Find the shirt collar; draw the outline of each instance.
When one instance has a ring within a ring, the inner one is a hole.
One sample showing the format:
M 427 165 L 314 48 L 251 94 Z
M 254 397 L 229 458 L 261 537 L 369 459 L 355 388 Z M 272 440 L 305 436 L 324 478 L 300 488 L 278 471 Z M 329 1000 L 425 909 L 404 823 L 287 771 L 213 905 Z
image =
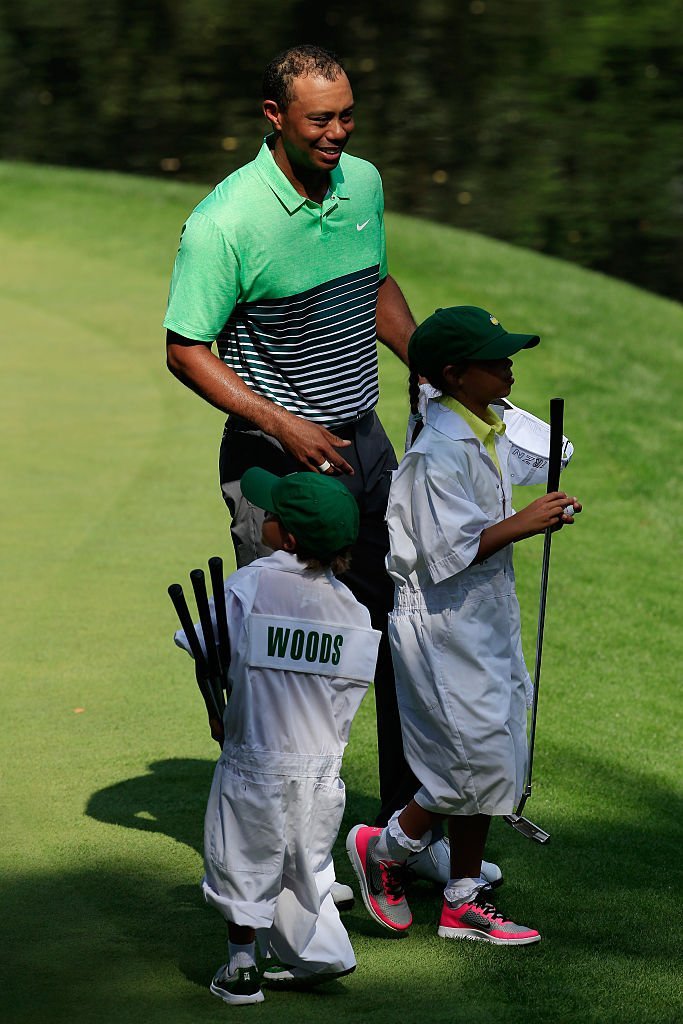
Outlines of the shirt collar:
M 428 422 L 437 430 L 455 439 L 462 439 L 468 437 L 475 437 L 483 445 L 491 433 L 503 435 L 506 429 L 505 423 L 490 407 L 487 411 L 488 415 L 486 422 L 477 416 L 455 399 L 447 395 L 443 395 L 437 400 L 429 402 L 428 411 Z M 456 414 L 455 418 L 452 413 Z
M 260 176 L 276 195 L 288 212 L 292 214 L 299 210 L 307 201 L 305 197 L 300 195 L 275 162 L 272 152 L 271 144 L 276 136 L 272 133 L 264 137 L 263 143 L 255 160 L 255 166 Z M 329 175 L 330 181 L 330 190 L 326 199 L 349 199 L 349 194 L 342 167 L 343 153 L 339 162 Z
M 332 575 L 330 570 L 322 570 L 318 572 L 311 572 L 303 562 L 293 553 L 282 550 L 278 550 L 258 561 L 267 561 L 270 567 L 284 571 L 299 574 L 307 573 L 311 576 L 318 577 L 318 576 L 327 577 Z

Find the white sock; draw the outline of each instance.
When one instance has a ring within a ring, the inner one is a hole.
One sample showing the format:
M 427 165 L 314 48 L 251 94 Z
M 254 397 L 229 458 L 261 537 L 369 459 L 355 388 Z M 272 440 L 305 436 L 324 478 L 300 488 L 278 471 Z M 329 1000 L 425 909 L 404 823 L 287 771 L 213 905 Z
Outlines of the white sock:
M 244 944 L 238 944 L 228 941 L 229 955 L 229 974 L 233 975 L 238 968 L 246 968 L 255 966 L 255 942 Z
M 400 825 L 398 820 L 403 808 L 393 815 L 379 837 L 373 854 L 375 858 L 381 861 L 404 862 L 412 854 L 421 852 L 429 843 L 431 836 L 431 829 L 418 839 L 414 839 L 406 835 Z
M 453 907 L 458 907 L 472 899 L 482 887 L 483 883 L 480 878 L 463 877 L 456 879 L 449 879 L 448 883 L 444 890 L 444 896 L 447 902 Z

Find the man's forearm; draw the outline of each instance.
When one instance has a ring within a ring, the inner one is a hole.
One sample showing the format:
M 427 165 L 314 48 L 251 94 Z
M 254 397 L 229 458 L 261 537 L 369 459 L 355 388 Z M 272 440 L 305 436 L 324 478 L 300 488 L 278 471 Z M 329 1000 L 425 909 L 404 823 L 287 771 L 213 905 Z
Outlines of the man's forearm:
M 407 348 L 409 339 L 415 329 L 416 324 L 401 290 L 392 277 L 388 275 L 379 287 L 377 306 L 377 336 L 380 341 L 394 352 L 404 363 L 408 364 Z
M 167 366 L 171 373 L 184 384 L 213 406 L 225 413 L 238 415 L 255 423 L 258 428 L 274 436 L 277 432 L 277 425 L 282 419 L 291 416 L 285 409 L 254 393 L 241 379 L 238 375 L 213 353 L 207 345 L 200 343 L 183 342 L 167 339 Z
M 295 415 L 279 405 L 253 392 L 232 369 L 212 353 L 208 345 L 190 341 L 170 332 L 167 336 L 167 367 L 184 384 L 213 406 L 225 413 L 237 415 L 255 424 L 259 429 L 277 439 L 286 451 L 304 466 L 317 471 L 332 471 L 353 475 L 354 469 L 343 457 L 343 449 L 351 444 L 350 440 L 342 439 L 325 428 Z

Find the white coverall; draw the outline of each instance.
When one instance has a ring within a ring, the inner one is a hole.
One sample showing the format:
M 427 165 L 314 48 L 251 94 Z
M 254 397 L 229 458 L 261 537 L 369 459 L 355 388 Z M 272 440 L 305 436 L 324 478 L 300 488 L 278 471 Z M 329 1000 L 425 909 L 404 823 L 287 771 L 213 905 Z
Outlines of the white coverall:
M 346 970 L 356 965 L 352 947 L 329 891 L 335 878 L 331 850 L 342 820 L 346 790 L 338 774 L 351 723 L 373 677 L 380 634 L 371 628 L 369 612 L 330 571 L 311 572 L 293 555 L 279 550 L 238 570 L 224 584 L 231 648 L 230 679 L 233 689 L 224 714 L 225 742 L 214 775 L 205 818 L 205 875 L 202 884 L 205 897 L 228 921 L 256 928 L 260 946 L 285 963 L 314 973 Z
M 432 399 L 427 406 L 427 423 L 394 475 L 387 514 L 391 546 L 386 565 L 396 585 L 394 609 L 390 616 L 389 629 L 406 758 L 422 786 L 414 799 L 427 810 L 446 815 L 511 814 L 521 798 L 527 765 L 526 712 L 532 696 L 532 686 L 522 653 L 519 611 L 510 544 L 478 565 L 471 564 L 477 553 L 482 531 L 512 514 L 510 484 L 542 482 L 525 462 L 512 455 L 513 446 L 505 434 L 494 438 L 501 474 L 463 417 Z

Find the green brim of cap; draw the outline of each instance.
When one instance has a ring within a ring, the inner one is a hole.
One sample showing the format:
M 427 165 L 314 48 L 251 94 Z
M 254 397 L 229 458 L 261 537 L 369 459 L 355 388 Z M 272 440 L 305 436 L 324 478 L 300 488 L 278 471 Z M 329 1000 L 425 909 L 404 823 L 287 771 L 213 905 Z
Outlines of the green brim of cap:
M 539 344 L 540 340 L 539 336 L 524 334 L 515 334 L 504 331 L 502 334 L 488 341 L 480 348 L 470 354 L 467 358 L 474 360 L 494 360 L 508 357 L 525 348 L 532 348 Z
M 240 486 L 243 496 L 252 504 L 266 511 L 273 512 L 275 508 L 273 496 L 273 488 L 277 485 L 281 478 L 259 467 L 251 467 L 245 471 L 240 480 Z

